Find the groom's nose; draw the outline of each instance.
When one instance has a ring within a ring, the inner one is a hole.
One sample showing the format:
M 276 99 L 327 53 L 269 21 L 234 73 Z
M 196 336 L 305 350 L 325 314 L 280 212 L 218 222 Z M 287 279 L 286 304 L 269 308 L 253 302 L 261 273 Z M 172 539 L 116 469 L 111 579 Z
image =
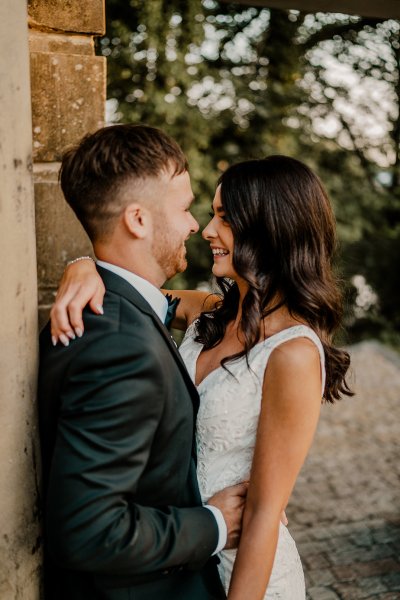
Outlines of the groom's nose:
M 199 228 L 199 224 L 195 218 L 191 215 L 192 222 L 191 223 L 191 228 L 190 230 L 191 234 L 198 232 Z

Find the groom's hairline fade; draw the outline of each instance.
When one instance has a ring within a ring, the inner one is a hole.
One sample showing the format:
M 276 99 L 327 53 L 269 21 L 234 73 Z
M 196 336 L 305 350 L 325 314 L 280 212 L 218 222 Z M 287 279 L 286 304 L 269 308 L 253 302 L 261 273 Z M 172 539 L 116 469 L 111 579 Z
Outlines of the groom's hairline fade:
M 171 173 L 171 178 L 188 170 L 187 159 L 176 141 L 159 129 L 147 125 L 119 124 L 101 128 L 94 133 L 85 135 L 77 145 L 64 153 L 59 174 L 59 179 L 65 199 L 75 213 L 92 242 L 106 239 L 113 231 L 115 224 L 125 205 L 123 190 L 128 182 L 137 181 L 142 183 L 145 179 L 159 176 L 163 172 Z

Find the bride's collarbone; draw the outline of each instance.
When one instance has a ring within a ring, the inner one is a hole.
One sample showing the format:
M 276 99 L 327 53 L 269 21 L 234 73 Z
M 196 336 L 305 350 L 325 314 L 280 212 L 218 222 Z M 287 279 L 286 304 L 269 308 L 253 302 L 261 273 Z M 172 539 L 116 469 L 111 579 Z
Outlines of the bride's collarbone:
M 243 351 L 244 349 L 244 343 L 238 336 L 237 329 L 231 326 L 231 330 L 226 332 L 224 338 L 214 347 L 207 349 L 202 349 L 197 358 L 196 365 L 196 385 L 198 385 L 214 371 L 220 367 L 223 359 Z M 271 322 L 266 318 L 261 329 L 259 342 L 263 341 L 285 330 L 297 325 L 306 324 L 299 320 L 292 317 L 283 319 L 276 322 Z
M 240 352 L 245 348 L 236 338 L 236 341 L 230 339 L 221 341 L 218 345 L 212 348 L 201 351 L 197 359 L 196 368 L 196 375 L 197 385 L 203 381 L 209 374 L 217 369 L 221 366 L 221 361 L 225 358 Z

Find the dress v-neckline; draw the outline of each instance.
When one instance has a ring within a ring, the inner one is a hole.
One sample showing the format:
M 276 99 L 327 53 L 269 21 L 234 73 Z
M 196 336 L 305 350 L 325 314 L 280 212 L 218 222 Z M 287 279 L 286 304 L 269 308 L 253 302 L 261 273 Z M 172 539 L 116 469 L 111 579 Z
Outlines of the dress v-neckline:
M 221 369 L 224 367 L 220 364 L 216 367 L 210 371 L 203 377 L 199 383 L 196 383 L 197 375 L 197 363 L 204 346 L 203 344 L 199 344 L 200 348 L 194 358 L 194 363 L 193 382 L 197 390 L 202 384 L 213 374 L 217 372 Z M 256 348 L 262 344 L 271 340 L 282 333 L 298 327 L 304 327 L 308 329 L 312 329 L 308 325 L 302 324 L 294 325 L 284 329 L 262 340 L 256 344 L 250 349 L 250 353 Z M 245 355 L 236 360 L 241 360 L 245 358 Z

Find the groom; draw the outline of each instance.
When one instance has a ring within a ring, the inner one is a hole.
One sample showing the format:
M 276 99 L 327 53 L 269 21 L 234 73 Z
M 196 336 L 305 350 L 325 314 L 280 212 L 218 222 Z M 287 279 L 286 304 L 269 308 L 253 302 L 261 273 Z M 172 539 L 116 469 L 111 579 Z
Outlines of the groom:
M 63 193 L 91 239 L 98 262 L 98 269 L 106 288 L 103 317 L 84 311 L 85 334 L 68 347 L 52 347 L 49 325 L 42 331 L 40 343 L 39 402 L 45 499 L 45 573 L 47 600 L 208 600 L 225 598 L 213 556 L 218 550 L 237 546 L 246 486 L 240 485 L 218 492 L 202 507 L 197 481 L 194 430 L 199 397 L 164 323 L 168 304 L 159 288 L 164 281 L 186 268 L 185 242 L 199 227 L 189 210 L 193 197 L 185 158 L 177 144 L 162 132 L 147 126 L 116 125 L 89 135 L 63 158 L 60 176 Z

